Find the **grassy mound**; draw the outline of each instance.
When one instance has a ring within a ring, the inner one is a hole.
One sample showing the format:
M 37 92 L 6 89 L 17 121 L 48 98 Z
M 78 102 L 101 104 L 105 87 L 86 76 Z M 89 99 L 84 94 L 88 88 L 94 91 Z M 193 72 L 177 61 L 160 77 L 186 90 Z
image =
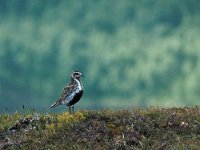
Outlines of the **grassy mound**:
M 49 114 L 37 115 L 36 119 L 32 119 L 36 116 L 32 114 L 24 114 L 16 113 L 12 115 L 4 114 L 0 116 L 0 128 L 1 138 L 0 145 L 2 149 L 78 149 L 200 149 L 200 110 L 197 106 L 192 108 L 186 107 L 184 108 L 175 108 L 161 109 L 155 108 L 126 110 L 116 111 L 106 110 L 95 112 L 97 111 L 81 111 L 71 115 L 67 113 L 57 114 Z M 26 118 L 24 122 L 23 123 L 22 118 Z M 29 122 L 27 118 L 31 118 Z

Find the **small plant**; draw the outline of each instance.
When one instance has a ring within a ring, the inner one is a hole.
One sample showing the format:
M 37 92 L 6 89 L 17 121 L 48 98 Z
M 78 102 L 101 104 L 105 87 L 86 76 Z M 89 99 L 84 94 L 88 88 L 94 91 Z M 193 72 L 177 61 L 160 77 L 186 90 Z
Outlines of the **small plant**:
M 152 108 L 144 109 L 136 108 L 132 110 L 110 111 L 112 110 L 94 111 L 86 111 L 78 112 L 73 115 L 66 112 L 59 114 L 41 114 L 29 113 L 21 114 L 17 112 L 13 114 L 2 114 L 0 117 L 0 147 L 9 147 L 12 149 L 20 148 L 21 149 L 178 149 L 200 149 L 200 109 L 197 107 L 192 108 L 186 107 L 184 108 L 167 108 L 169 109 L 161 108 Z M 17 124 L 22 124 L 18 130 L 9 130 L 13 126 Z

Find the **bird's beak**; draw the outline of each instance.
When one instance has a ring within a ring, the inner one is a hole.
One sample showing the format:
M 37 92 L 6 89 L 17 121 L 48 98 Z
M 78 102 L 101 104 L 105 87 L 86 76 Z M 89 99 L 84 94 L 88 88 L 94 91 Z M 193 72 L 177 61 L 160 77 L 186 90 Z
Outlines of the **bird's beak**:
M 85 76 L 81 74 L 82 77 L 86 77 Z

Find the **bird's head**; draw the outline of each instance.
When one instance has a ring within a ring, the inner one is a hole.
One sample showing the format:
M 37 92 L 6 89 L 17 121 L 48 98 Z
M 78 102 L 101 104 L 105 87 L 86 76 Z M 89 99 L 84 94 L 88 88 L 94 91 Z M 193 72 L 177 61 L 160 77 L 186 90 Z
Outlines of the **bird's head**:
M 71 76 L 73 77 L 71 78 L 80 79 L 81 76 L 84 77 L 79 71 L 74 71 Z

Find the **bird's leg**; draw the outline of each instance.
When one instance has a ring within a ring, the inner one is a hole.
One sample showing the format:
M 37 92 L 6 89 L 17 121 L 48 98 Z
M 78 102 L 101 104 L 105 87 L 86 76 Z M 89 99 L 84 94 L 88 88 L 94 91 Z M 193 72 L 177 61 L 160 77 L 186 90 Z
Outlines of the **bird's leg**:
M 74 105 L 72 105 L 72 112 L 74 115 Z
M 67 106 L 69 107 L 69 112 L 71 115 L 71 106 Z

